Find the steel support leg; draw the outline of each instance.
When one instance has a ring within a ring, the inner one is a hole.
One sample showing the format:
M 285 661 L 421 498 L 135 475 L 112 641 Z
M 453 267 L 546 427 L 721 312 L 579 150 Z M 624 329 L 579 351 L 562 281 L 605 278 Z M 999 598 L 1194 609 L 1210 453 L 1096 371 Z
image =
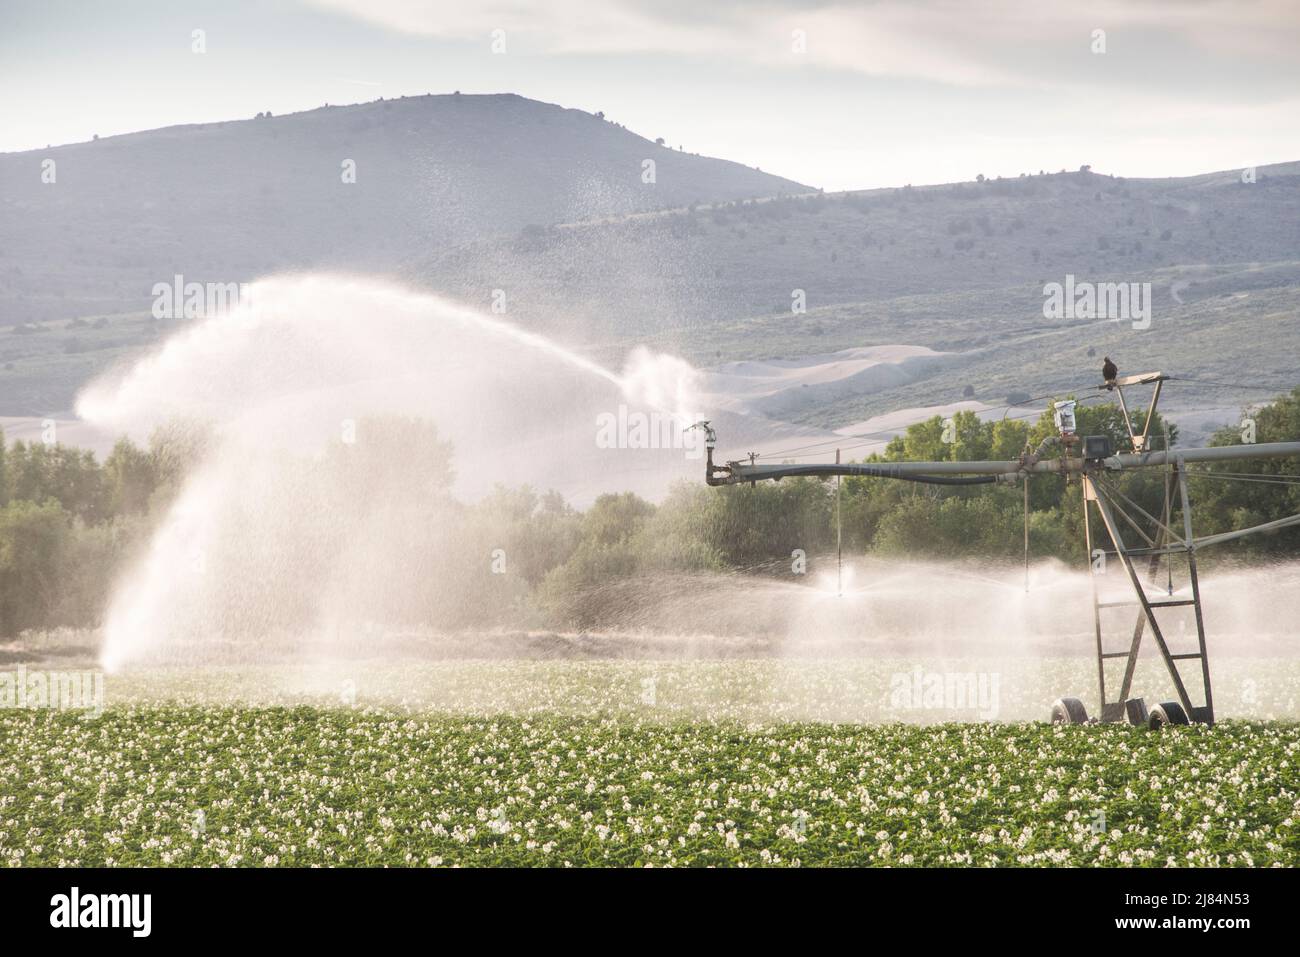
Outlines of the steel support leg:
M 1137 616 L 1119 699 L 1121 703 L 1127 701 L 1130 693 L 1139 649 L 1146 622 L 1146 615 L 1140 611 Z M 1163 522 L 1158 529 L 1154 544 L 1156 548 L 1163 548 L 1170 543 L 1169 526 L 1169 503 L 1172 491 L 1173 476 L 1168 475 L 1164 484 L 1164 495 Z M 1147 575 L 1148 583 L 1154 584 L 1163 555 L 1158 550 L 1150 556 Z
M 1177 465 L 1178 482 L 1184 521 L 1184 529 L 1193 602 L 1206 705 L 1203 709 L 1188 709 L 1189 718 L 1203 721 L 1211 726 L 1214 722 L 1214 716 L 1211 683 L 1195 552 L 1195 546 L 1192 531 L 1186 468 L 1180 455 Z
M 1195 711 L 1179 674 L 1176 662 L 1172 657 L 1149 600 L 1146 596 L 1139 577 L 1125 546 L 1108 504 L 1103 496 L 1098 493 L 1096 500 L 1099 512 L 1126 572 L 1165 662 L 1180 702 L 1190 717 Z M 1131 649 L 1130 664 L 1137 657 Z M 1123 704 L 1122 699 L 1118 704 L 1122 710 Z
M 1083 523 L 1085 534 L 1086 559 L 1088 566 L 1092 595 L 1099 688 L 1099 699 L 1101 711 L 1101 720 L 1106 721 L 1105 661 L 1103 653 L 1101 626 L 1101 610 L 1099 604 L 1096 580 L 1096 572 L 1093 566 L 1093 553 L 1090 526 L 1090 513 L 1088 505 L 1090 498 L 1095 500 L 1096 494 L 1091 478 L 1085 474 L 1081 477 L 1082 491 Z

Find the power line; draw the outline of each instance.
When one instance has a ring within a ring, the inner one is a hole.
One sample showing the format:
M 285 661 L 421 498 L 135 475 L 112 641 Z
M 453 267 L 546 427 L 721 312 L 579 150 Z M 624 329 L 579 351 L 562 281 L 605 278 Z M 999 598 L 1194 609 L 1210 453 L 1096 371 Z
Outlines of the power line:
M 1270 385 L 1266 383 L 1255 382 L 1250 384 L 1188 376 L 1169 376 L 1172 380 L 1192 382 L 1200 384 L 1206 384 L 1247 390 L 1259 394 L 1266 392 L 1272 394 L 1279 390 L 1286 394 L 1296 388 L 1296 384 L 1286 385 Z

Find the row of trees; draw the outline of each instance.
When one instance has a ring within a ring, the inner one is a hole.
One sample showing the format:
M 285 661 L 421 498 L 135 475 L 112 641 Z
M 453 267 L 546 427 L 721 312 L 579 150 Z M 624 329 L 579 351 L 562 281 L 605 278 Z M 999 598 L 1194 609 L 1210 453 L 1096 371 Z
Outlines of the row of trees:
M 679 486 L 657 507 L 629 495 L 603 496 L 584 515 L 574 516 L 576 544 L 541 579 L 537 600 L 553 621 L 570 625 L 596 625 L 620 609 L 610 607 L 604 595 L 611 583 L 631 577 L 704 570 L 791 575 L 793 551 L 800 548 L 809 556 L 830 554 L 836 543 L 836 485 L 812 478 L 715 489 L 688 483 Z M 986 484 L 970 487 L 928 486 L 882 478 L 846 478 L 839 496 L 845 552 L 942 559 L 964 557 L 1013 560 L 1022 556 L 1024 545 L 1024 487 Z M 1192 482 L 1193 522 L 1197 536 L 1259 524 L 1300 512 L 1300 463 L 1295 458 L 1235 462 L 1200 469 Z M 938 416 L 910 427 L 870 461 L 1014 459 L 1057 433 L 1049 410 L 1033 422 L 1013 419 L 983 422 L 972 412 L 959 412 L 947 423 Z M 1082 567 L 1086 564 L 1080 488 L 1053 475 L 1032 479 L 1029 490 L 1029 549 L 1034 558 L 1053 557 Z M 1300 527 L 1218 545 L 1209 560 L 1264 560 L 1300 554 Z M 1257 442 L 1300 441 L 1300 388 L 1256 413 Z M 1129 447 L 1122 414 L 1115 406 L 1081 406 L 1076 410 L 1080 435 L 1108 435 L 1117 450 Z M 1125 496 L 1152 514 L 1160 514 L 1164 492 L 1163 470 L 1151 468 L 1119 478 Z M 1157 446 L 1177 443 L 1177 428 L 1157 414 L 1151 428 Z M 1213 445 L 1240 444 L 1241 436 L 1230 428 L 1213 436 Z M 1269 475 L 1279 482 L 1236 481 L 1224 473 Z
M 242 576 L 246 587 L 265 588 L 279 628 L 300 625 L 314 613 L 307 598 L 295 604 L 284 568 L 301 568 L 303 593 L 319 575 L 336 576 L 340 601 L 365 619 L 453 627 L 537 624 L 561 627 L 615 624 L 627 610 L 616 594 L 620 586 L 700 573 L 791 575 L 795 549 L 811 557 L 831 553 L 836 539 L 836 484 L 808 478 L 721 488 L 683 482 L 656 505 L 629 493 L 603 495 L 582 512 L 556 494 L 503 486 L 471 506 L 450 497 L 452 450 L 430 423 L 407 419 L 363 420 L 354 447 L 336 443 L 322 458 L 295 465 L 293 486 L 338 520 L 322 526 L 234 527 L 230 534 L 231 567 L 266 571 Z M 93 626 L 101 621 L 111 586 L 143 546 L 203 447 L 202 431 L 178 428 L 157 434 L 144 449 L 123 439 L 100 464 L 92 454 L 56 445 L 0 442 L 0 635 L 53 626 Z M 938 487 L 874 478 L 848 478 L 839 492 L 845 551 L 925 557 L 1018 558 L 1023 547 L 1023 488 L 1010 486 Z M 1193 482 L 1194 524 L 1199 535 L 1257 524 L 1300 512 L 1300 462 L 1281 458 L 1208 469 Z M 987 422 L 963 411 L 946 423 L 938 417 L 913 425 L 872 461 L 1012 459 L 1056 434 L 1049 411 L 1033 422 L 1015 419 Z M 1079 489 L 1055 476 L 1040 476 L 1030 483 L 1030 551 L 1084 566 Z M 1300 440 L 1299 389 L 1255 413 L 1259 442 Z M 1221 546 L 1221 553 L 1241 559 L 1300 554 L 1300 528 Z M 1122 449 L 1127 437 L 1117 408 L 1084 404 L 1077 410 L 1080 435 L 1106 434 Z M 1124 494 L 1153 514 L 1161 509 L 1163 475 L 1157 469 L 1124 476 Z M 1229 480 L 1228 471 L 1274 475 L 1282 484 Z M 264 509 L 273 526 L 284 509 L 279 501 L 239 506 Z M 1157 416 L 1151 432 L 1176 443 L 1177 430 Z M 238 599 L 241 610 L 259 607 L 251 591 Z M 1226 430 L 1213 443 L 1236 444 L 1241 436 Z M 277 554 L 258 557 L 258 541 Z
M 100 619 L 111 583 L 122 563 L 144 539 L 151 526 L 151 517 L 166 505 L 198 451 L 195 433 L 178 427 L 158 431 L 147 450 L 123 438 L 101 464 L 92 453 L 64 445 L 17 441 L 7 445 L 0 435 L 0 635 L 12 635 L 27 628 L 94 624 Z

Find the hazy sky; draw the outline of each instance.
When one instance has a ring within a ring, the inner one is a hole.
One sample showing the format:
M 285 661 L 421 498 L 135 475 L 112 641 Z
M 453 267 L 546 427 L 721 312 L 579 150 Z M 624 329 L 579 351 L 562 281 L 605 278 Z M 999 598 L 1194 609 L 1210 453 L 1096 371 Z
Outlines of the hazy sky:
M 28 149 L 179 123 L 211 121 L 427 92 L 508 92 L 604 114 L 638 133 L 831 189 L 938 182 L 1092 165 L 1097 171 L 1133 176 L 1177 175 L 1300 159 L 1300 1 L 1289 0 L 1134 0 L 955 2 L 948 0 L 843 3 L 686 0 L 296 0 L 0 0 L 0 151 Z M 206 53 L 192 52 L 195 29 L 204 30 Z M 493 53 L 493 33 L 504 30 L 505 52 Z

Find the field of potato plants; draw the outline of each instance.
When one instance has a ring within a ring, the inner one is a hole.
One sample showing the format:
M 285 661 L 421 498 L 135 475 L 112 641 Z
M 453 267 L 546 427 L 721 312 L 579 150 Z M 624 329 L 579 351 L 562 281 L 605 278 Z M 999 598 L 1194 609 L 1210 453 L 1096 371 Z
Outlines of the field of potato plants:
M 793 666 L 771 662 L 645 663 L 423 664 L 389 674 L 391 700 L 369 700 L 376 673 L 343 680 L 345 702 L 326 701 L 339 676 L 316 677 L 315 691 L 299 682 L 275 700 L 237 700 L 239 688 L 266 687 L 268 675 L 242 672 L 111 680 L 103 713 L 0 709 L 0 862 L 6 865 L 340 866 L 859 866 L 1294 866 L 1300 862 L 1300 725 L 1293 720 L 1234 720 L 1155 733 L 1123 725 L 1055 728 L 1003 705 L 996 721 L 940 712 L 930 724 L 890 710 L 890 672 L 867 662 L 857 674 L 833 663 Z M 1246 689 L 1284 708 L 1295 681 Z M 1008 702 L 1029 680 L 1006 672 L 999 692 Z M 141 693 L 170 681 L 167 700 Z M 849 705 L 870 697 L 871 714 Z M 1064 690 L 1055 671 L 1042 682 Z

